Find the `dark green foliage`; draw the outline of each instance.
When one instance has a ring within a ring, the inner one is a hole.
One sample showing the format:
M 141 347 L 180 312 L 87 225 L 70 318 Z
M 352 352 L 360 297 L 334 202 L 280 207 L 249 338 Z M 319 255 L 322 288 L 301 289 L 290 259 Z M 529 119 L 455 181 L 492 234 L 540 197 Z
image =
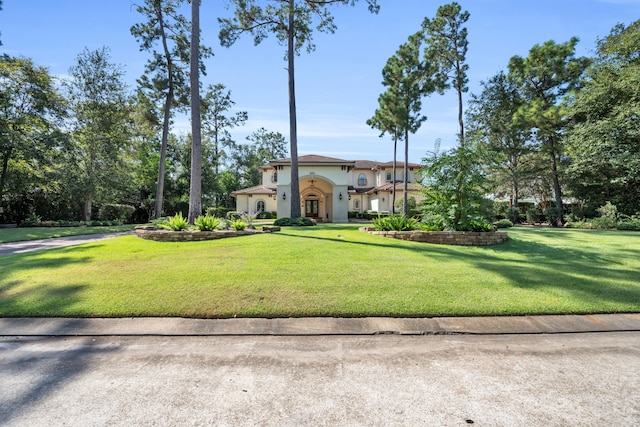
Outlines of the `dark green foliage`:
M 224 207 L 210 207 L 206 210 L 206 214 L 212 216 L 220 218 L 226 218 L 228 213 L 232 211 L 228 208 Z
M 392 215 L 385 217 L 375 218 L 373 222 L 374 229 L 377 231 L 409 231 L 414 230 L 419 228 L 419 224 L 417 220 L 413 218 L 402 215 Z
M 39 219 L 30 217 L 26 220 L 20 223 L 18 227 L 77 227 L 112 226 L 123 225 L 122 221 L 118 220 L 104 221 L 95 220 L 89 221 L 68 221 L 64 220 L 58 221 L 40 221 Z
M 619 222 L 618 223 L 616 228 L 619 230 L 638 231 L 640 231 L 640 216 L 635 216 L 628 219 L 623 220 Z
M 290 218 L 285 217 L 277 219 L 274 223 L 275 226 L 314 226 L 317 224 L 308 218 L 304 217 L 299 217 L 293 220 Z
M 129 223 L 133 214 L 136 210 L 134 206 L 123 204 L 107 204 L 100 207 L 98 215 L 98 218 L 103 221 L 107 221 L 118 220 L 124 223 Z
M 502 219 L 493 223 L 494 226 L 499 229 L 502 228 L 508 228 L 513 227 L 513 222 L 508 219 Z
M 491 225 L 486 218 L 485 200 L 484 195 L 488 193 L 488 181 L 482 165 L 486 164 L 485 153 L 477 144 L 467 144 L 461 147 L 442 153 L 437 151 L 432 152 L 429 157 L 423 159 L 423 166 L 421 170 L 425 179 L 425 188 L 423 192 L 426 198 L 423 205 L 423 210 L 425 214 L 442 218 L 444 229 L 462 231 L 491 231 Z
M 540 144 L 540 151 L 548 160 L 548 170 L 551 177 L 554 194 L 555 204 L 558 208 L 551 224 L 555 226 L 563 225 L 563 201 L 560 170 L 562 157 L 564 153 L 564 130 L 569 124 L 571 118 L 566 109 L 566 103 L 580 86 L 582 76 L 591 61 L 587 58 L 574 56 L 578 38 L 574 37 L 567 42 L 559 44 L 551 40 L 541 45 L 534 45 L 526 58 L 515 56 L 510 59 L 508 79 L 517 85 L 524 101 L 514 117 L 521 129 L 529 130 Z
M 597 56 L 584 81 L 584 86 L 571 104 L 570 111 L 574 118 L 569 134 L 568 152 L 571 162 L 566 173 L 572 196 L 584 201 L 588 205 L 599 206 L 610 200 L 624 213 L 630 215 L 640 211 L 640 116 L 640 54 L 640 19 L 627 26 L 620 24 L 613 28 L 608 36 L 598 41 Z

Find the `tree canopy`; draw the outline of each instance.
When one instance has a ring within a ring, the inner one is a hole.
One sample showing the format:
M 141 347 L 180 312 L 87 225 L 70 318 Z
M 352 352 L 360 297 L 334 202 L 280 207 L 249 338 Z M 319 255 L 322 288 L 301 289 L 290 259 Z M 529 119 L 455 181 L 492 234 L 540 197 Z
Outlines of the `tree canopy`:
M 569 133 L 568 153 L 572 162 L 567 172 L 572 195 L 596 207 L 602 206 L 608 201 L 616 205 L 620 211 L 630 215 L 640 211 L 640 19 L 627 26 L 617 25 L 608 36 L 598 42 L 597 55 L 584 80 L 584 86 L 577 94 L 570 107 L 573 123 Z

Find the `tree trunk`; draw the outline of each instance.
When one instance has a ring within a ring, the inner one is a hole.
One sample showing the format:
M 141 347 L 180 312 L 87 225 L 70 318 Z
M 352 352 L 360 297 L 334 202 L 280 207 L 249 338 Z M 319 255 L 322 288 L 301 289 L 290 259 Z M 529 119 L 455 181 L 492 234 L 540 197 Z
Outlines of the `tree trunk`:
M 553 141 L 552 143 L 552 149 L 550 155 L 552 170 L 552 174 L 554 190 L 556 209 L 557 212 L 556 223 L 552 225 L 560 227 L 564 224 L 563 211 L 563 206 L 561 189 L 559 181 L 559 176 L 557 168 L 557 161 Z
M 392 181 L 393 185 L 392 194 L 392 213 L 395 213 L 396 190 L 395 185 L 396 176 L 397 162 L 397 143 L 398 141 L 397 132 L 394 136 L 394 142 L 393 165 L 393 176 Z
M 13 148 L 9 147 L 6 151 L 3 152 L 2 169 L 0 175 L 0 207 L 3 207 L 3 203 L 4 191 L 6 181 L 6 177 L 8 169 L 8 162 L 12 153 Z
M 196 218 L 202 214 L 201 191 L 202 165 L 201 115 L 200 109 L 199 66 L 199 35 L 200 31 L 199 16 L 199 12 L 200 0 L 192 0 L 192 27 L 190 57 L 190 82 L 192 137 L 192 148 L 190 185 L 189 208 L 188 220 L 190 224 L 193 224 Z
M 86 221 L 90 221 L 91 219 L 92 207 L 92 194 L 90 193 L 85 193 L 84 199 L 83 210 L 83 220 Z
M 300 199 L 298 162 L 297 141 L 297 122 L 295 96 L 294 49 L 295 37 L 295 0 L 289 0 L 289 14 L 288 37 L 288 77 L 289 99 L 290 133 L 291 169 L 291 194 L 290 198 L 291 208 L 291 213 L 290 218 L 297 218 L 301 216 Z
M 464 148 L 465 146 L 465 135 L 464 131 L 463 112 L 463 98 L 462 91 L 458 89 L 458 119 L 460 131 L 460 136 L 459 134 L 460 142 L 460 147 Z
M 409 175 L 408 158 L 408 153 L 409 145 L 408 141 L 409 137 L 409 132 L 407 128 L 405 131 L 405 140 L 404 173 L 403 196 L 403 206 L 402 213 L 406 216 L 408 212 L 407 208 L 408 204 L 408 179 Z
M 163 200 L 165 171 L 165 164 L 167 151 L 169 128 L 171 116 L 171 107 L 173 103 L 174 86 L 173 75 L 173 64 L 170 53 L 168 48 L 166 35 L 164 29 L 164 20 L 161 10 L 156 10 L 156 15 L 159 23 L 164 53 L 167 62 L 168 80 L 168 91 L 165 100 L 162 137 L 159 168 L 158 171 L 158 177 L 154 218 L 159 218 L 163 213 Z

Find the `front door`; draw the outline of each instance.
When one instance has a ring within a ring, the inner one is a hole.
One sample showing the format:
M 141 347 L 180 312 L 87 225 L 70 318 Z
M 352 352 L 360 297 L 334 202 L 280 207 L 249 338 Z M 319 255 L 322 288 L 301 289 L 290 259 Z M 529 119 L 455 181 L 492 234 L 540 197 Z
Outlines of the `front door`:
M 318 218 L 318 208 L 319 204 L 318 200 L 306 200 L 305 207 L 305 216 L 307 217 L 314 218 Z

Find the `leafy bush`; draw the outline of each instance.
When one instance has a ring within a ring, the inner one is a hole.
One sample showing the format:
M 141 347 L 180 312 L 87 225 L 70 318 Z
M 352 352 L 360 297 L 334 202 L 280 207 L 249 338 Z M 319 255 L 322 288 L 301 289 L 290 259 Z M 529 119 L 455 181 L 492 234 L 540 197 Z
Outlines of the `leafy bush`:
M 95 220 L 89 221 L 68 221 L 64 220 L 56 221 L 41 221 L 38 219 L 33 218 L 29 218 L 18 225 L 21 227 L 76 227 L 99 226 L 113 226 L 122 225 L 122 221 L 118 220 L 108 221 L 99 221 Z
M 244 230 L 247 226 L 247 225 L 243 220 L 237 219 L 235 220 L 234 220 L 230 223 L 230 227 L 238 231 Z
M 506 219 L 511 220 L 512 224 L 520 222 L 520 212 L 519 208 L 515 207 L 510 207 L 509 209 L 508 207 Z
M 194 224 L 197 229 L 201 231 L 211 231 L 217 229 L 221 223 L 219 219 L 214 216 L 208 215 L 202 215 L 194 220 Z
M 429 213 L 425 213 L 422 218 L 422 223 L 420 227 L 422 230 L 429 231 L 440 231 L 444 230 L 445 226 L 445 222 L 443 216 L 438 214 Z
M 544 211 L 544 215 L 548 223 L 553 225 L 558 223 L 557 222 L 559 217 L 558 209 L 554 206 L 553 206 L 546 208 Z
M 485 218 L 481 216 L 464 216 L 461 220 L 455 230 L 460 231 L 489 232 L 494 230 L 493 225 Z
M 41 218 L 37 215 L 35 213 L 31 213 L 27 219 L 23 221 L 19 224 L 19 227 L 34 227 L 38 226 L 41 222 Z
M 308 218 L 304 217 L 299 217 L 294 220 L 285 216 L 284 218 L 277 219 L 274 223 L 275 226 L 314 226 L 317 224 Z
M 308 218 L 304 217 L 299 217 L 294 220 L 293 225 L 298 226 L 315 226 L 316 224 L 315 222 Z
M 134 206 L 123 204 L 107 204 L 100 207 L 98 214 L 98 219 L 103 221 L 107 221 L 118 220 L 126 223 L 130 221 L 132 216 L 136 210 Z
M 226 213 L 225 218 L 231 221 L 237 220 L 241 219 L 242 212 L 232 211 L 230 211 Z
M 617 225 L 617 229 L 619 230 L 634 231 L 640 231 L 640 220 L 639 218 L 633 219 L 632 217 L 632 219 L 620 221 Z
M 271 212 L 265 211 L 257 215 L 257 218 L 260 219 L 272 219 L 273 217 Z
M 513 226 L 513 222 L 508 219 L 502 219 L 493 223 L 494 226 L 499 229 L 502 228 L 509 228 Z
M 541 218 L 541 214 L 542 214 L 540 210 L 534 207 L 530 207 L 532 208 L 527 208 L 526 213 L 526 222 L 531 224 L 538 223 L 539 223 Z
M 206 209 L 206 214 L 218 218 L 225 218 L 227 214 L 227 213 L 231 211 L 231 209 L 224 207 L 210 207 Z
M 287 217 L 282 217 L 284 218 L 280 218 L 275 221 L 274 222 L 274 226 L 291 226 L 291 219 Z
M 599 213 L 601 218 L 605 218 L 615 221 L 613 222 L 617 221 L 618 217 L 617 206 L 613 205 L 608 201 L 607 200 L 606 204 L 597 209 L 598 213 Z
M 382 217 L 374 219 L 373 224 L 375 231 L 407 231 L 414 230 L 419 228 L 417 220 L 413 218 L 402 215 L 389 215 L 391 216 Z

